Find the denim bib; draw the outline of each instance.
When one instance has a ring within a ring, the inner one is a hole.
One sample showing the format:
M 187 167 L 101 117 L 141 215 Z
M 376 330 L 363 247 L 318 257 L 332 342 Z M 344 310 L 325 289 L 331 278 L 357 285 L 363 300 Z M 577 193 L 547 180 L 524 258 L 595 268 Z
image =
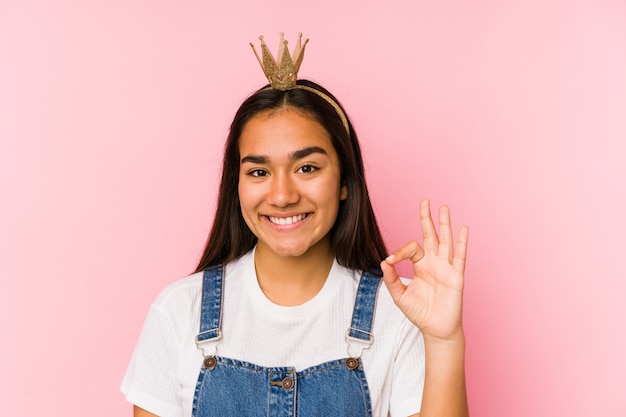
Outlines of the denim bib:
M 290 416 L 305 417 L 372 417 L 372 410 L 369 390 L 359 352 L 357 356 L 329 361 L 297 372 L 293 367 L 264 367 L 240 360 L 206 354 L 200 371 L 194 395 L 192 417 L 218 416 L 223 417 L 286 417 Z M 222 268 L 220 264 L 204 270 L 200 326 L 200 332 L 195 340 L 201 350 L 204 343 L 221 340 L 221 312 L 223 287 Z M 381 279 L 369 273 L 363 273 L 360 279 L 351 322 L 346 334 L 349 353 L 351 341 L 361 345 L 361 352 L 374 342 L 371 330 L 377 293 Z

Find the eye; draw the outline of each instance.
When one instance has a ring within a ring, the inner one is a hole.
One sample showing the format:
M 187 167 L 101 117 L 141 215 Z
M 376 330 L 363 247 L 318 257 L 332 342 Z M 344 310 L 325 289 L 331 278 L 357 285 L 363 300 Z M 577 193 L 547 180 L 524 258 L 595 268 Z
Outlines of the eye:
M 268 175 L 267 171 L 258 168 L 256 169 L 255 169 L 248 171 L 247 175 L 254 177 L 263 177 Z
M 315 166 L 311 165 L 302 165 L 304 166 L 300 167 L 298 171 L 304 173 L 311 173 L 316 171 L 319 169 Z

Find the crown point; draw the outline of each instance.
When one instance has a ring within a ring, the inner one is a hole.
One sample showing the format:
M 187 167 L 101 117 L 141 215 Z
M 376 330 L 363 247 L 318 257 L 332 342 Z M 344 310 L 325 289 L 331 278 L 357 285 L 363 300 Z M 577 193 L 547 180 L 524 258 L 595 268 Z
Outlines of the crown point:
M 259 56 L 253 43 L 251 43 L 252 49 L 272 88 L 279 90 L 287 90 L 293 88 L 297 82 L 297 73 L 301 64 L 304 51 L 300 46 L 302 33 L 301 32 L 295 46 L 293 57 L 289 52 L 288 47 L 288 41 L 284 39 L 284 32 L 280 32 L 280 37 L 279 46 L 276 58 L 272 55 L 264 41 L 264 36 L 258 36 L 261 43 L 261 56 Z

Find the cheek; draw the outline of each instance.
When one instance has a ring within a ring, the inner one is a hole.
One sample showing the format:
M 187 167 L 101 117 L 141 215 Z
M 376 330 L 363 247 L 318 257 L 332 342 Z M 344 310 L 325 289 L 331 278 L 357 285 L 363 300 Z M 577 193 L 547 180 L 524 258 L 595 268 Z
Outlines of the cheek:
M 320 185 L 322 186 L 317 187 L 315 191 L 316 199 L 321 202 L 330 207 L 334 206 L 338 206 L 341 196 L 340 184 L 338 184 L 334 179 L 330 179 L 327 181 Z
M 243 217 L 248 227 L 252 229 L 254 225 L 259 224 L 258 211 L 265 199 L 265 191 L 263 187 L 259 186 L 259 184 L 251 184 L 244 182 L 240 182 L 237 191 L 238 192 L 240 209 Z
M 252 196 L 249 187 L 243 186 L 240 182 L 237 192 L 238 192 L 240 208 L 245 221 L 249 223 L 249 216 L 252 204 Z

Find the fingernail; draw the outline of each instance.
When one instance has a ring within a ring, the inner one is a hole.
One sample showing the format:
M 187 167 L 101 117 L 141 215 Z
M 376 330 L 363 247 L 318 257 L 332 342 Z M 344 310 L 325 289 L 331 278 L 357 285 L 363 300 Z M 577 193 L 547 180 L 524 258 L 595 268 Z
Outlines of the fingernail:
M 395 258 L 395 254 L 393 254 L 389 255 L 386 259 L 386 261 L 391 261 Z

